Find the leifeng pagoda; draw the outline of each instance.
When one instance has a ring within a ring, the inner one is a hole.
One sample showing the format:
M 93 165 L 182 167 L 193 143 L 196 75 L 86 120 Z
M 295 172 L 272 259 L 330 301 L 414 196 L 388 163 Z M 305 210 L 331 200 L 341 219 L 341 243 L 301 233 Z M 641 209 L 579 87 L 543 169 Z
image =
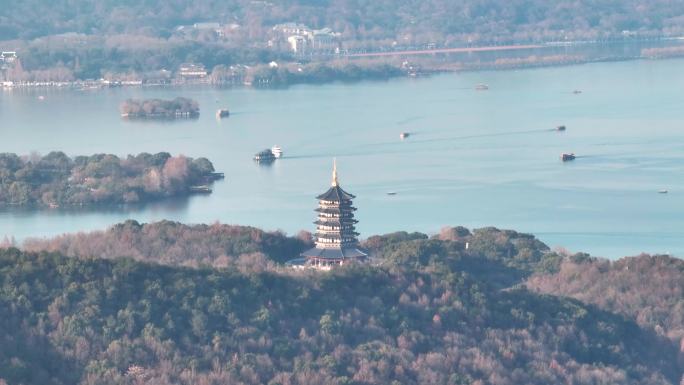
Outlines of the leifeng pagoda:
M 357 237 L 359 235 L 355 230 L 355 225 L 358 221 L 354 217 L 354 212 L 356 208 L 351 205 L 355 196 L 346 192 L 339 186 L 336 165 L 334 161 L 332 184 L 330 189 L 317 197 L 320 206 L 315 210 L 318 214 L 318 218 L 316 222 L 315 247 L 301 254 L 306 260 L 306 265 L 312 267 L 326 269 L 352 262 L 361 262 L 366 260 L 367 254 L 359 249 Z

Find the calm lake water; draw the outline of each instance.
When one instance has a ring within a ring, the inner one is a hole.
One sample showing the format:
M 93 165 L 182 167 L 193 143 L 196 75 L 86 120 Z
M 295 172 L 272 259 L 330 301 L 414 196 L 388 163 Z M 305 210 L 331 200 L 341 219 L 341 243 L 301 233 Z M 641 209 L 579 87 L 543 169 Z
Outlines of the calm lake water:
M 519 71 L 462 73 L 419 79 L 292 87 L 284 90 L 131 88 L 87 91 L 66 90 L 0 91 L 0 151 L 24 154 L 61 150 L 72 156 L 102 152 L 119 154 L 166 151 L 193 157 L 207 156 L 227 178 L 215 184 L 213 194 L 136 208 L 77 211 L 0 211 L 0 236 L 12 235 L 18 238 L 54 236 L 61 233 L 101 229 L 130 218 L 145 222 L 167 219 L 190 223 L 224 222 L 294 232 L 313 229 L 315 196 L 328 188 L 333 157 L 337 157 L 341 186 L 357 195 L 359 227 L 362 237 L 399 230 L 434 232 L 447 225 L 463 225 L 470 228 L 493 226 L 532 233 L 548 244 L 613 258 L 642 252 L 684 254 L 684 60 L 605 63 Z M 117 106 L 126 98 L 169 98 L 183 96 L 198 99 L 203 113 L 198 120 L 169 122 L 131 122 L 120 119 Z M 252 162 L 253 154 L 278 143 L 286 155 L 268 168 Z M 218 122 L 213 114 L 219 107 L 230 107 L 231 117 Z M 558 156 L 564 151 L 578 154 L 574 162 L 561 163 Z M 477 83 L 489 84 L 489 91 L 474 91 Z M 567 132 L 553 132 L 554 126 L 567 125 Z M 412 136 L 401 142 L 399 133 L 410 132 Z

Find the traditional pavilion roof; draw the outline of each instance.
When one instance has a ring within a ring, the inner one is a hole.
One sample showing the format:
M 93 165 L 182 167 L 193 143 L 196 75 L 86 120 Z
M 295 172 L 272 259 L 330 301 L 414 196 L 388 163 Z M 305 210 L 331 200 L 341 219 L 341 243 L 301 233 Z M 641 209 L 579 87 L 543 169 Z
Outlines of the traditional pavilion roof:
M 323 248 L 313 248 L 308 250 L 301 254 L 304 257 L 324 259 L 331 259 L 335 260 L 353 258 L 360 258 L 365 257 L 368 255 L 354 246 L 350 248 L 329 248 L 331 249 Z
M 355 198 L 355 196 L 346 192 L 338 185 L 333 185 L 329 190 L 322 194 L 316 197 L 320 200 L 332 201 L 336 201 L 351 200 Z

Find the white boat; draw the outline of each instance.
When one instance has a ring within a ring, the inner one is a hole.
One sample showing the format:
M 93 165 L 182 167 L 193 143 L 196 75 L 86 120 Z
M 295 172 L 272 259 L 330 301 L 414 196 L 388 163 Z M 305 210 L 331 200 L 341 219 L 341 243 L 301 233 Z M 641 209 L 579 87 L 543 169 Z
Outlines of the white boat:
M 283 154 L 283 152 L 281 148 L 279 146 L 275 145 L 271 148 L 271 151 L 276 158 L 281 158 Z
M 663 194 L 667 194 L 668 192 L 668 190 L 664 189 L 660 190 L 659 189 L 658 193 Z

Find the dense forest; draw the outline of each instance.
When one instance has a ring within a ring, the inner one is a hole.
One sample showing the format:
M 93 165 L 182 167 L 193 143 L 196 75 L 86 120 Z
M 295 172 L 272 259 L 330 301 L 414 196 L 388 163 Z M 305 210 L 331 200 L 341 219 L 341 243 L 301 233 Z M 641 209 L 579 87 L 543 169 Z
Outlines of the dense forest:
M 403 232 L 370 237 L 362 245 L 373 255 L 373 264 L 344 267 L 327 274 L 292 270 L 281 265 L 309 245 L 309 234 L 291 237 L 250 228 L 216 224 L 189 226 L 171 222 L 145 224 L 129 221 L 105 231 L 26 242 L 25 249 L 54 251 L 21 251 L 9 248 L 0 253 L 0 311 L 8 316 L 0 319 L 0 378 L 10 384 L 49 383 L 58 384 L 485 384 L 678 384 L 684 371 L 684 354 L 678 342 L 612 303 L 631 302 L 632 309 L 652 307 L 676 319 L 682 286 L 681 261 L 672 258 L 643 256 L 613 263 L 630 265 L 641 278 L 639 290 L 654 294 L 641 297 L 620 294 L 625 284 L 616 276 L 592 292 L 591 306 L 574 299 L 547 295 L 540 282 L 558 277 L 573 264 L 596 264 L 597 271 L 606 272 L 606 263 L 581 254 L 569 256 L 553 252 L 533 236 L 492 228 L 475 229 L 446 228 L 437 236 Z M 655 298 L 658 292 L 670 293 L 669 301 Z M 672 276 L 664 284 L 655 277 Z
M 44 156 L 34 155 L 22 157 L 9 153 L 0 153 L 0 206 L 43 207 L 105 205 L 128 203 L 142 203 L 174 196 L 182 196 L 190 194 L 193 186 L 209 183 L 215 177 L 213 164 L 205 158 L 194 159 L 181 156 L 174 157 L 167 153 L 150 154 L 146 153 L 122 158 L 109 154 L 101 154 L 71 158 L 62 152 L 52 152 Z

